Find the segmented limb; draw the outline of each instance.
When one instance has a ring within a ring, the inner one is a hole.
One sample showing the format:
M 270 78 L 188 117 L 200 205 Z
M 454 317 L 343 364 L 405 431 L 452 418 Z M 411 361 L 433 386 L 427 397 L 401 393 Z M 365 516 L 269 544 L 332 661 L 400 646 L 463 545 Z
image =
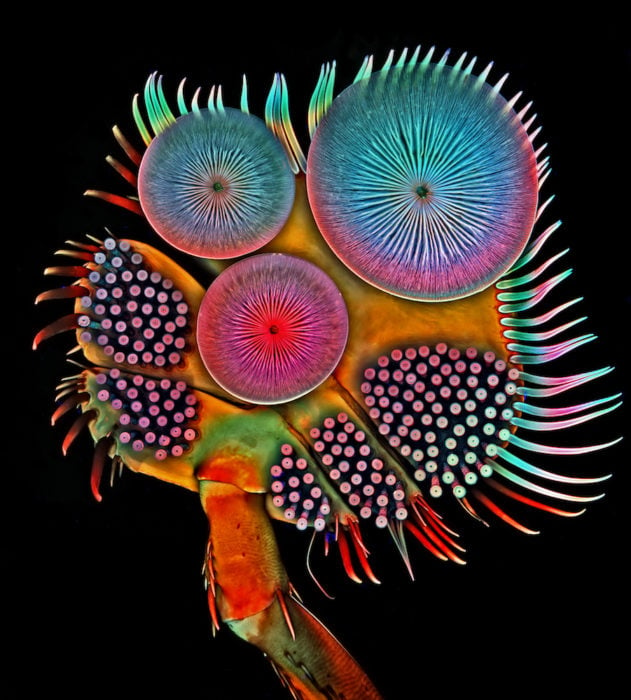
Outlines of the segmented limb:
M 200 497 L 209 521 L 210 533 L 206 570 L 209 587 L 209 604 L 214 624 L 218 626 L 223 622 L 237 635 L 261 649 L 270 660 L 278 674 L 295 698 L 302 700 L 329 700 L 336 697 L 351 700 L 378 700 L 381 696 L 357 663 L 328 630 L 295 599 L 279 554 L 271 525 L 265 510 L 265 495 L 258 493 L 249 493 L 231 484 L 205 480 L 200 478 Z

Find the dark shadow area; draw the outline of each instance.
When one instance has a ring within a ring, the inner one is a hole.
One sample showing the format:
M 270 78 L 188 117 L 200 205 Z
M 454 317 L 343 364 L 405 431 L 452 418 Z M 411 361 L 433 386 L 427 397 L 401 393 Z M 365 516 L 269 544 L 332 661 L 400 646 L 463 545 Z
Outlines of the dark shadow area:
M 133 24 L 82 20 L 31 45 L 39 67 L 36 74 L 21 65 L 22 111 L 28 112 L 28 132 L 20 137 L 32 152 L 17 156 L 25 173 L 19 187 L 33 193 L 10 236 L 16 251 L 6 255 L 16 275 L 12 286 L 18 296 L 17 339 L 10 324 L 4 326 L 10 373 L 18 374 L 18 406 L 5 396 L 7 410 L 16 425 L 4 427 L 11 448 L 3 468 L 10 481 L 3 490 L 7 520 L 3 561 L 9 647 L 16 657 L 0 685 L 9 684 L 5 699 L 34 697 L 38 691 L 72 697 L 165 695 L 169 688 L 178 697 L 286 699 L 267 661 L 224 629 L 213 640 L 200 573 L 206 539 L 206 522 L 195 494 L 126 472 L 97 505 L 89 490 L 90 440 L 82 434 L 65 459 L 60 448 L 68 423 L 51 429 L 54 389 L 60 377 L 73 372 L 64 359 L 71 337 L 57 337 L 32 354 L 31 341 L 36 330 L 65 312 L 61 303 L 33 307 L 34 296 L 53 285 L 41 275 L 65 240 L 101 234 L 105 225 L 119 236 L 141 237 L 149 232 L 138 216 L 81 196 L 86 188 L 128 192 L 103 159 L 118 149 L 109 129 L 116 123 L 138 143 L 129 106 L 151 71 L 160 71 L 172 96 L 183 76 L 193 85 L 223 84 L 225 103 L 238 106 L 242 73 L 248 73 L 251 111 L 262 117 L 265 97 L 276 70 L 287 75 L 292 117 L 304 149 L 307 145 L 306 112 L 322 61 L 338 60 L 338 90 L 351 81 L 368 52 L 381 64 L 390 48 L 431 46 L 479 56 L 480 67 L 493 60 L 495 82 L 508 71 L 505 95 L 521 91 L 532 100 L 553 167 L 543 195 L 556 194 L 545 221 L 564 220 L 552 252 L 569 246 L 574 274 L 563 293 L 584 296 L 585 332 L 596 332 L 598 340 L 576 356 L 577 367 L 617 366 L 617 371 L 593 394 L 629 390 L 629 325 L 631 293 L 628 267 L 628 116 L 624 103 L 629 83 L 629 49 L 620 18 L 598 11 L 598 17 L 580 20 L 570 29 L 531 17 L 532 28 L 493 30 L 481 20 L 431 21 L 431 16 L 401 17 L 399 27 L 391 30 L 376 17 L 366 30 L 304 19 L 283 31 L 276 22 L 227 25 L 220 15 L 200 28 L 192 16 L 187 27 L 165 20 L 159 31 Z M 558 519 L 543 513 L 527 515 L 542 534 L 529 538 L 500 523 L 488 529 L 461 518 L 457 525 L 468 552 L 466 567 L 441 563 L 411 543 L 416 582 L 410 582 L 390 540 L 377 535 L 370 544 L 380 586 L 347 582 L 337 558 L 315 556 L 313 564 L 335 601 L 324 599 L 305 571 L 308 535 L 280 525 L 277 533 L 290 574 L 306 603 L 358 658 L 387 699 L 454 697 L 464 692 L 487 697 L 562 696 L 591 687 L 602 698 L 614 697 L 626 670 L 618 639 L 625 636 L 629 581 L 623 570 L 627 524 L 623 498 L 628 492 L 629 445 L 579 458 L 566 471 L 614 475 L 605 484 L 606 495 L 578 519 Z M 629 398 L 626 406 L 585 440 L 605 441 L 628 432 Z

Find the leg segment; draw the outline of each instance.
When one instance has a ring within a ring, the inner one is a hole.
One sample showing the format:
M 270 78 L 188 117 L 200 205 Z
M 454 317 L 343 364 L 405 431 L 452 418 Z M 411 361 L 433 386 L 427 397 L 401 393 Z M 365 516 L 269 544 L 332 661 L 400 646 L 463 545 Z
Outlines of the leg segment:
M 223 621 L 240 637 L 260 648 L 269 658 L 296 698 L 303 700 L 379 700 L 380 696 L 366 675 L 350 655 L 325 627 L 299 603 L 291 597 L 290 585 L 280 557 L 270 522 L 264 508 L 264 495 L 248 493 L 230 484 L 200 480 L 201 500 L 210 523 L 210 538 L 208 552 L 209 601 L 214 622 Z

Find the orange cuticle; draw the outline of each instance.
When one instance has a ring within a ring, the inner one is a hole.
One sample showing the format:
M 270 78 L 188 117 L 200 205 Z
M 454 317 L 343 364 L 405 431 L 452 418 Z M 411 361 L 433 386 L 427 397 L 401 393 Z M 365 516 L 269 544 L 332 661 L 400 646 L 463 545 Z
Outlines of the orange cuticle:
M 232 484 L 211 481 L 201 477 L 199 484 L 201 500 L 209 521 L 210 533 L 206 569 L 209 580 L 209 606 L 214 625 L 218 626 L 222 620 L 235 634 L 263 651 L 288 687 L 304 700 L 324 700 L 333 696 L 379 700 L 381 696 L 358 664 L 328 630 L 307 610 L 293 598 L 288 578 L 282 563 L 272 528 L 266 513 L 264 494 L 248 493 Z
M 261 612 L 275 600 L 277 590 L 288 591 L 288 579 L 282 563 L 270 522 L 265 511 L 265 500 L 262 494 L 248 493 L 233 485 L 200 479 L 200 494 L 202 503 L 210 524 L 210 544 L 209 551 L 216 588 L 216 601 L 219 614 L 224 621 L 241 620 Z

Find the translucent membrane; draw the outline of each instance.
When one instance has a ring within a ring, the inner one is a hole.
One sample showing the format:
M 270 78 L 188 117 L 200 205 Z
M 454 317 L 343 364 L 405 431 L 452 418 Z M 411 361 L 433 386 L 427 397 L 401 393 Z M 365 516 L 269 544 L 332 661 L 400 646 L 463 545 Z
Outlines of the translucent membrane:
M 202 302 L 198 322 L 198 341 L 201 354 L 208 370 L 218 384 L 238 398 L 255 403 L 271 404 L 288 401 L 304 394 L 317 386 L 329 376 L 338 363 L 346 343 L 348 332 L 348 316 L 343 298 L 331 279 L 317 267 L 299 258 L 280 254 L 263 254 L 241 260 L 222 273 L 211 285 Z
M 353 84 L 335 98 L 316 129 L 308 156 L 307 177 L 309 197 L 318 226 L 331 248 L 348 267 L 367 282 L 396 295 L 417 300 L 447 300 L 469 295 L 492 284 L 513 265 L 528 240 L 536 214 L 538 181 L 535 155 L 526 129 L 501 95 L 476 77 L 444 65 L 424 64 L 414 67 L 394 67 Z
M 222 111 L 205 109 L 182 116 L 152 140 L 143 158 L 139 172 L 138 190 L 142 209 L 154 229 L 171 245 L 193 255 L 212 258 L 230 258 L 254 251 L 272 239 L 284 225 L 293 204 L 295 183 L 293 174 L 282 146 L 259 118 L 234 109 L 226 108 Z

